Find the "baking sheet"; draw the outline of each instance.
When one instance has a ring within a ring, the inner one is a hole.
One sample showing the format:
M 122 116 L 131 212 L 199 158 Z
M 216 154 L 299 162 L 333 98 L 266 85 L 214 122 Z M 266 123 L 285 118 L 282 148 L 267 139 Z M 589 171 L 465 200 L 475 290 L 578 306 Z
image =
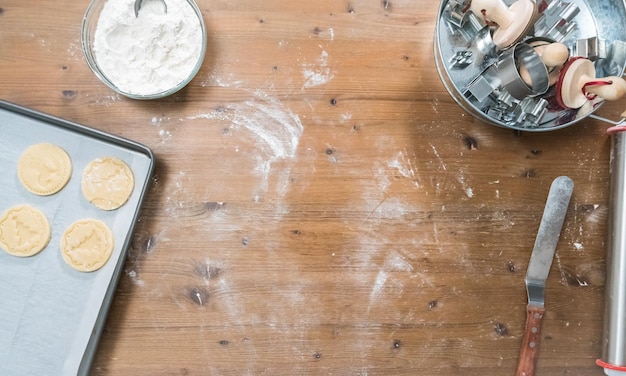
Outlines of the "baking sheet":
M 50 221 L 52 233 L 49 245 L 40 253 L 28 258 L 15 257 L 0 249 L 0 375 L 68 375 L 87 374 L 127 252 L 133 228 L 153 169 L 154 159 L 150 150 L 142 145 L 86 127 L 0 101 L 0 213 L 15 205 L 28 204 L 40 209 Z M 60 236 L 72 222 L 86 218 L 95 218 L 104 221 L 114 233 L 115 247 L 111 258 L 100 270 L 90 273 L 78 272 L 65 263 L 59 250 Z M 62 191 L 50 196 L 38 196 L 26 191 L 17 178 L 17 162 L 22 152 L 31 145 L 43 142 L 55 144 L 63 148 L 71 157 L 73 169 L 71 179 Z M 88 163 L 95 159 L 108 156 L 116 157 L 126 162 L 134 173 L 135 187 L 127 203 L 115 211 L 104 211 L 97 208 L 83 197 L 80 186 L 82 172 Z

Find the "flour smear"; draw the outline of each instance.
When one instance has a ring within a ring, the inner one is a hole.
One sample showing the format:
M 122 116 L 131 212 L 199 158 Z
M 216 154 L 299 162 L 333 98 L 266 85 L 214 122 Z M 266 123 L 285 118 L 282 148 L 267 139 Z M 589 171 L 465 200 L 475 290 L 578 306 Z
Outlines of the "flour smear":
M 302 72 L 303 77 L 305 81 L 302 88 L 308 88 L 317 86 L 325 84 L 329 82 L 334 76 L 328 64 L 329 62 L 329 55 L 327 51 L 322 51 L 320 56 L 315 63 L 308 64 L 304 64 Z
M 279 161 L 288 161 L 295 158 L 298 147 L 304 128 L 300 118 L 289 109 L 278 99 L 260 89 L 252 90 L 241 88 L 242 83 L 238 81 L 227 81 L 217 77 L 211 77 L 211 83 L 205 83 L 208 85 L 240 88 L 249 92 L 251 99 L 240 103 L 231 103 L 220 109 L 187 117 L 188 120 L 203 119 L 228 121 L 233 129 L 243 129 L 249 131 L 256 141 L 256 148 L 254 155 L 256 165 L 254 173 L 261 177 L 260 192 L 267 192 L 269 188 L 269 178 L 272 173 L 273 165 Z M 278 178 L 277 190 L 280 195 L 284 194 L 288 188 L 290 168 L 290 163 L 281 163 L 282 170 L 275 174 Z

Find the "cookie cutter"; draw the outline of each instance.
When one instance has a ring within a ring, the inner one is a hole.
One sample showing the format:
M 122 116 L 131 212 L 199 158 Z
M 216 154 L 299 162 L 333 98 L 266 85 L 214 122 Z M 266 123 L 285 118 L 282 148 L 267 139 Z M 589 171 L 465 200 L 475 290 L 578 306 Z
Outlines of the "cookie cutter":
M 498 75 L 502 81 L 502 86 L 515 98 L 521 100 L 525 98 L 542 94 L 548 90 L 549 86 L 549 76 L 548 69 L 535 49 L 526 43 L 520 42 L 502 53 L 498 61 L 497 66 Z M 528 82 L 522 78 L 521 71 L 522 66 L 528 73 L 529 77 Z

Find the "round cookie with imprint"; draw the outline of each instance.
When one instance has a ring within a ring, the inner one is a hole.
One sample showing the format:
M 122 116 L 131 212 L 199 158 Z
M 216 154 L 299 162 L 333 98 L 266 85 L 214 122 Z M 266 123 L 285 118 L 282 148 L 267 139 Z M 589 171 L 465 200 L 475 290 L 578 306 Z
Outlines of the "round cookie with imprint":
M 72 172 L 72 162 L 67 152 L 59 146 L 49 143 L 38 143 L 30 146 L 23 152 L 18 161 L 17 170 L 18 177 L 23 186 L 29 191 L 34 194 L 42 196 L 48 196 L 56 193 L 63 189 L 70 179 Z
M 71 224 L 62 235 L 60 244 L 60 248 L 63 258 L 68 265 L 77 270 L 83 272 L 93 272 L 103 267 L 109 261 L 114 249 L 114 236 L 111 230 L 104 222 L 94 219 L 82 219 Z
M 51 236 L 51 231 L 49 223 L 45 215 L 39 210 L 29 205 L 18 205 L 10 208 L 0 217 L 0 247 L 13 256 L 24 257 L 28 257 L 33 256 L 41 252 L 49 243 Z
M 82 176 L 81 186 L 84 197 L 90 202 L 100 209 L 108 211 L 118 209 L 126 203 L 132 194 L 134 187 L 134 176 L 130 167 L 123 161 L 117 158 L 110 157 L 96 159 L 90 162 L 85 169 Z

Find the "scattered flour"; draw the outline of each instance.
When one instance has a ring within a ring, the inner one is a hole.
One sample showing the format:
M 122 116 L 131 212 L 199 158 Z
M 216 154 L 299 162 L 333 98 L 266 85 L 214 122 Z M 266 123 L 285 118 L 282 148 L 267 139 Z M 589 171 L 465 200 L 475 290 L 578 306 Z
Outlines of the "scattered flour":
M 277 186 L 278 194 L 284 194 L 288 189 L 291 163 L 281 163 L 282 171 L 272 174 L 273 165 L 280 161 L 290 160 L 295 157 L 304 128 L 300 118 L 284 105 L 280 100 L 261 90 L 256 90 L 250 90 L 251 99 L 241 103 L 231 103 L 221 109 L 186 117 L 187 120 L 202 119 L 229 121 L 231 129 L 243 129 L 249 132 L 256 140 L 257 149 L 254 155 L 256 166 L 253 172 L 263 179 L 258 190 L 262 193 L 269 189 L 269 180 L 271 174 L 278 178 Z M 238 81 L 228 82 L 224 78 L 213 77 L 213 85 L 232 87 L 238 87 L 242 84 Z
M 374 303 L 375 304 L 378 297 L 382 295 L 387 296 L 393 295 L 398 296 L 402 295 L 407 281 L 413 278 L 419 278 L 421 282 L 419 286 L 426 286 L 433 287 L 432 279 L 425 274 L 415 270 L 412 264 L 408 261 L 404 255 L 396 251 L 392 251 L 386 256 L 384 265 L 380 268 L 376 277 L 370 293 L 369 300 L 368 313 Z
M 158 131 L 158 135 L 161 141 L 161 143 L 164 143 L 171 140 L 172 139 L 172 135 L 171 131 L 163 127 L 163 118 L 160 118 L 155 116 L 151 120 L 151 124 L 156 127 Z
M 80 39 L 77 40 L 72 42 L 71 42 L 68 47 L 67 52 L 70 57 L 75 61 L 82 61 L 83 57 L 82 47 Z
M 436 148 L 434 145 L 430 144 L 431 147 L 435 156 L 439 162 L 440 166 L 443 171 L 447 171 L 447 166 L 446 164 L 441 157 Z
M 193 8 L 186 0 L 167 0 L 167 14 L 159 1 L 144 2 L 137 18 L 134 13 L 134 0 L 108 0 L 101 11 L 94 35 L 93 47 L 95 58 L 104 75 L 122 91 L 136 95 L 150 95 L 167 91 L 187 79 L 202 59 L 203 39 L 203 27 Z
M 463 190 L 468 198 L 473 198 L 474 194 L 473 188 L 468 185 L 467 179 L 463 172 L 459 172 L 461 173 L 457 176 L 457 180 L 461 185 Z
M 411 180 L 416 188 L 420 188 L 419 177 L 416 177 L 416 168 L 413 164 L 411 158 L 407 155 L 406 151 L 399 151 L 396 156 L 393 160 L 387 162 L 388 167 L 396 169 L 402 176 Z
M 118 102 L 122 100 L 122 98 L 119 94 L 115 93 L 114 94 L 101 96 L 103 95 L 97 95 L 93 101 L 94 101 L 96 105 L 109 107 Z M 83 95 L 87 96 L 85 97 L 90 97 L 90 93 L 87 93 Z
M 131 270 L 126 273 L 134 284 L 140 286 L 144 286 L 144 281 L 138 278 L 137 276 L 137 272 L 133 270 Z
M 385 197 L 372 209 L 366 217 L 365 220 L 375 223 L 381 222 L 383 220 L 402 220 L 409 213 L 414 210 L 410 205 L 411 204 L 397 197 Z
M 302 72 L 305 82 L 303 86 L 304 88 L 308 88 L 317 86 L 325 84 L 331 80 L 334 76 L 328 64 L 329 56 L 328 52 L 322 51 L 321 55 L 314 64 L 305 64 Z

